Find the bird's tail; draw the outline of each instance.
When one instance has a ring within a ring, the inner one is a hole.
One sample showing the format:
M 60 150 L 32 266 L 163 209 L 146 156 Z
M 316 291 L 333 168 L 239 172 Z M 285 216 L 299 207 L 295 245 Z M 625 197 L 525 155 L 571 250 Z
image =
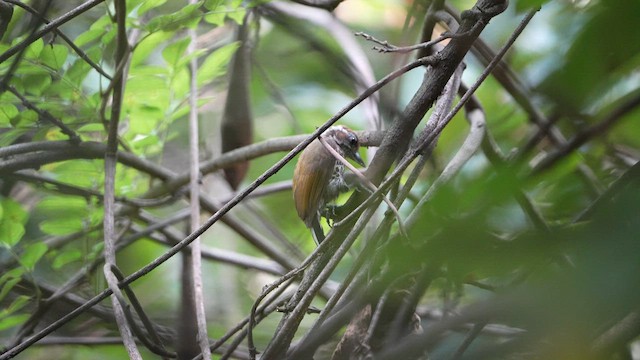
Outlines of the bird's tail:
M 320 244 L 325 238 L 325 237 L 322 226 L 321 225 L 318 217 L 316 217 L 312 220 L 311 225 L 312 235 L 316 244 L 317 245 L 321 245 Z

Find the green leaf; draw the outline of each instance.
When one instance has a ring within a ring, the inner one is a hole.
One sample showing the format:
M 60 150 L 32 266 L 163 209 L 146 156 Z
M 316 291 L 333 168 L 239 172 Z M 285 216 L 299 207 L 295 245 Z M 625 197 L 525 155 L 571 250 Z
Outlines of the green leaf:
M 155 51 L 166 41 L 175 35 L 172 32 L 158 31 L 147 36 L 141 41 L 136 45 L 131 59 L 131 66 L 134 67 L 140 64 L 145 60 Z
M 206 58 L 198 70 L 197 77 L 197 83 L 200 85 L 210 82 L 219 76 L 224 75 L 228 64 L 233 55 L 240 45 L 240 42 L 234 42 L 226 45 L 218 49 L 208 56 Z
M 72 218 L 52 219 L 43 221 L 39 225 L 39 229 L 43 232 L 48 235 L 58 236 L 67 235 L 80 231 L 84 229 L 84 222 L 82 218 L 74 217 L 76 218 Z
M 25 110 L 20 112 L 18 117 L 13 119 L 12 123 L 14 127 L 27 128 L 31 128 L 35 125 L 39 118 L 39 116 L 34 110 Z
M 22 265 L 29 270 L 33 270 L 36 264 L 40 259 L 47 251 L 49 247 L 44 243 L 39 242 L 27 245 L 21 255 L 19 260 Z
M 146 0 L 142 2 L 137 11 L 138 16 L 139 16 L 156 7 L 158 7 L 162 5 L 167 1 L 165 0 Z
M 155 107 L 150 107 L 140 106 L 129 110 L 128 112 L 130 119 L 129 135 L 148 134 L 155 131 L 159 123 L 164 117 L 164 112 Z
M 174 74 L 171 80 L 170 86 L 175 99 L 184 99 L 190 92 L 190 82 L 191 76 L 189 71 L 187 67 L 180 67 Z
M 198 2 L 198 3 L 185 6 L 180 10 L 170 14 L 158 16 L 151 20 L 146 27 L 149 32 L 154 32 L 162 30 L 167 31 L 174 31 L 183 28 L 196 26 L 202 16 L 199 9 L 203 2 Z
M 171 120 L 173 121 L 185 116 L 189 113 L 189 105 L 187 104 L 183 104 L 183 105 L 177 108 L 171 115 Z M 206 104 L 211 101 L 209 100 L 211 99 L 202 98 L 197 100 L 197 106 L 199 107 Z
M 27 92 L 32 94 L 38 96 L 42 95 L 43 91 L 50 85 L 52 81 L 50 75 L 46 74 L 47 75 L 39 74 L 37 75 L 28 75 L 24 77 L 23 81 L 25 88 Z
M 190 38 L 183 38 L 167 46 L 162 52 L 163 58 L 168 65 L 173 68 L 177 68 L 180 61 L 184 56 L 188 46 L 190 42 Z
M 223 0 L 205 0 L 204 5 L 204 6 L 207 10 L 214 11 L 225 1 Z
M 18 276 L 9 279 L 3 283 L 2 289 L 0 291 L 0 301 L 2 301 L 15 285 L 19 283 L 21 280 L 20 276 Z
M 25 58 L 28 59 L 36 59 L 39 57 L 44 45 L 42 38 L 39 38 L 30 45 L 27 48 L 24 54 Z
M 41 200 L 36 209 L 48 215 L 59 217 L 77 217 L 86 215 L 87 207 L 87 201 L 83 198 L 79 197 L 59 196 L 48 196 Z
M 2 276 L 0 276 L 0 285 L 1 285 L 12 279 L 16 278 L 20 278 L 24 273 L 24 269 L 20 267 L 17 267 L 10 270 L 4 272 Z
M 10 328 L 15 326 L 23 324 L 28 319 L 30 315 L 28 314 L 22 314 L 20 315 L 16 315 L 5 317 L 1 319 L 0 320 L 0 331 L 2 331 Z
M 187 65 L 192 59 L 197 58 L 207 53 L 208 52 L 204 49 L 199 49 L 192 52 L 192 53 L 182 57 L 177 63 L 176 67 L 181 67 Z
M 16 71 L 17 76 L 18 75 L 43 76 L 49 76 L 49 70 L 48 70 L 39 64 L 35 62 L 21 62 Z M 16 87 L 18 86 L 16 83 Z
M 31 298 L 29 296 L 23 295 L 19 295 L 21 296 L 16 297 L 12 303 L 6 308 L 3 309 L 0 313 L 0 317 L 4 317 L 14 313 L 22 309 L 29 302 Z
M 24 225 L 28 219 L 28 214 L 18 202 L 8 198 L 4 198 L 0 203 L 3 209 L 3 214 L 2 219 L 17 223 Z
M 104 171 L 103 162 L 100 160 L 75 160 L 59 164 L 56 168 L 57 180 L 74 185 L 98 190 L 103 186 Z M 82 216 L 77 214 L 86 214 L 86 209 L 87 205 L 85 200 L 76 197 L 71 204 L 73 206 L 74 216 Z M 96 124 L 101 126 L 103 124 Z
M 16 117 L 19 113 L 17 107 L 12 104 L 6 103 L 2 103 L 4 104 L 0 104 L 0 126 L 7 126 L 11 125 L 11 120 Z
M 246 14 L 246 9 L 242 7 L 238 7 L 228 12 L 227 15 L 228 18 L 234 21 L 238 24 L 242 24 L 245 16 Z
M 223 5 L 224 1 L 219 1 L 213 0 L 208 2 L 210 4 L 205 3 L 205 6 L 211 11 L 206 14 L 204 20 L 209 23 L 213 24 L 217 26 L 223 26 L 225 19 L 229 19 L 241 25 L 246 14 L 246 8 L 242 6 L 242 1 L 235 0 L 227 1 L 227 4 Z
M 25 233 L 25 229 L 23 225 L 19 223 L 13 222 L 8 219 L 4 219 L 4 220 L 0 222 L 0 244 L 8 248 L 10 248 L 17 244 L 22 238 Z
M 68 55 L 68 48 L 65 46 L 56 44 L 44 46 L 41 56 L 41 60 L 43 64 L 55 70 L 60 70 L 65 63 Z
M 111 45 L 111 44 L 115 38 L 117 33 L 115 26 L 114 28 L 112 28 L 103 35 L 101 39 L 101 43 L 104 45 Z
M 78 59 L 70 66 L 65 73 L 65 79 L 73 84 L 80 85 L 83 81 L 87 75 L 92 69 L 92 67 L 86 63 L 83 59 Z M 96 48 L 88 53 L 95 52 L 99 49 Z M 93 56 L 88 56 L 91 58 Z
M 67 250 L 62 252 L 57 256 L 55 258 L 52 264 L 52 267 L 57 270 L 61 269 L 64 266 L 70 263 L 80 260 L 82 257 L 82 252 L 77 249 Z
M 21 267 L 17 267 L 12 269 L 5 272 L 0 278 L 0 285 L 2 285 L 2 289 L 0 291 L 0 303 L 3 299 L 15 285 L 20 281 L 21 277 L 25 272 L 25 269 Z
M 64 100 L 68 100 L 72 102 L 79 100 L 79 94 L 81 93 L 81 89 L 78 88 L 71 83 L 64 81 L 65 82 L 54 81 L 51 85 L 46 88 L 43 93 L 43 98 L 48 98 Z M 66 104 L 61 107 L 60 103 L 51 101 L 41 108 L 45 109 L 47 107 L 52 110 L 60 112 L 66 108 Z M 63 119 L 64 114 L 64 113 L 57 116 Z M 74 120 L 75 122 L 79 120 Z
M 108 16 L 104 16 L 92 23 L 90 28 L 86 31 L 78 36 L 74 41 L 75 44 L 80 47 L 97 40 L 101 38 L 108 31 L 112 28 L 111 21 Z
M 158 122 L 164 119 L 167 110 L 170 103 L 171 96 L 168 81 L 162 76 L 156 76 L 142 75 L 140 76 L 133 76 L 129 79 L 125 93 L 125 101 L 124 106 L 125 110 L 130 117 L 130 135 L 134 136 L 141 133 L 148 133 L 157 127 Z
M 87 124 L 82 126 L 77 129 L 78 132 L 85 133 L 93 133 L 95 132 L 100 133 L 104 131 L 104 125 L 100 123 L 90 123 L 92 124 Z

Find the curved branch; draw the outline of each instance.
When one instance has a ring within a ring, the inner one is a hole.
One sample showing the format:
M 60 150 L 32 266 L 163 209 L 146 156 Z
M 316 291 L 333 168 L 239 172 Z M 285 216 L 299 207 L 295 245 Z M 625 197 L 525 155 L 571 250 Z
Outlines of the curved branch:
M 16 144 L 0 148 L 0 176 L 17 171 L 32 168 L 38 168 L 44 165 L 67 160 L 80 159 L 103 159 L 106 149 L 105 144 L 91 141 L 82 142 L 76 145 L 67 141 L 45 141 Z M 200 164 L 200 170 L 201 174 L 207 174 L 234 164 L 240 161 L 251 160 L 269 154 L 290 150 L 309 137 L 306 135 L 292 136 L 270 139 L 231 151 L 213 159 L 205 161 Z M 166 186 L 172 188 L 178 187 L 187 183 L 189 178 L 188 174 L 176 175 L 171 171 L 128 152 L 118 152 L 118 162 L 165 181 L 171 180 Z M 379 145 L 383 136 L 383 132 L 365 132 L 357 131 L 361 146 L 375 146 Z

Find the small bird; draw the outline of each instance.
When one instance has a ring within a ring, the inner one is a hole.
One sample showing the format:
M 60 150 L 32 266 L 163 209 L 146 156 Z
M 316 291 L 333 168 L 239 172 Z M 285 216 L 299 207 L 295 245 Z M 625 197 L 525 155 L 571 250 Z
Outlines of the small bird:
M 344 165 L 329 152 L 317 138 L 302 153 L 297 163 L 293 177 L 293 195 L 296 209 L 299 216 L 304 222 L 307 227 L 311 229 L 315 242 L 319 245 L 324 239 L 324 234 L 319 220 L 327 204 L 337 198 L 340 192 L 347 192 L 349 188 L 344 178 Z M 326 142 L 342 156 L 353 160 L 362 166 L 366 166 L 358 153 L 359 141 L 357 136 L 350 128 L 340 125 L 331 127 L 321 135 Z

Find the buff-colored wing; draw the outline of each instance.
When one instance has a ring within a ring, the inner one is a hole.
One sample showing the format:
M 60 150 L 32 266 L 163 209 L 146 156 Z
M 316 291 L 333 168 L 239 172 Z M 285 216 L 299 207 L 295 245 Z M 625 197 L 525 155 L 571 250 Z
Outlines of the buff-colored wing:
M 325 190 L 333 172 L 335 161 L 330 157 L 324 156 L 329 154 L 323 154 L 319 156 L 311 156 L 314 149 L 310 146 L 301 156 L 294 172 L 294 178 L 293 195 L 296 208 L 299 216 L 309 228 L 316 213 L 324 195 Z

